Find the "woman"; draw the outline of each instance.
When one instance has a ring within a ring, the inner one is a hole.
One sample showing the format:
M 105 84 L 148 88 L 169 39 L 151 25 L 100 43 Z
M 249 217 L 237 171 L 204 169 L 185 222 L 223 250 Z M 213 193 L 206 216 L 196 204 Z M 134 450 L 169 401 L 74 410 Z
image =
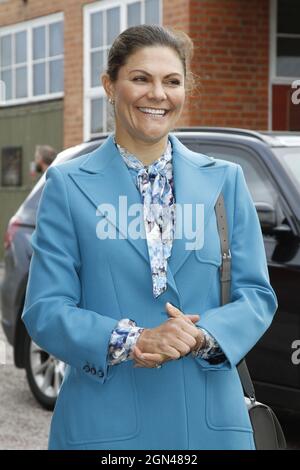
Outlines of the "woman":
M 114 108 L 115 132 L 94 152 L 49 169 L 38 212 L 37 226 L 32 238 L 33 253 L 23 318 L 31 338 L 43 348 L 68 364 L 52 420 L 49 445 L 51 449 L 254 449 L 253 435 L 236 366 L 268 328 L 277 306 L 275 295 L 270 285 L 259 223 L 240 166 L 189 151 L 170 131 L 182 112 L 188 80 L 188 65 L 191 54 L 191 43 L 186 36 L 176 34 L 162 27 L 141 25 L 124 31 L 115 41 L 109 53 L 107 70 L 101 79 L 108 98 Z M 214 206 L 221 191 L 225 200 L 232 260 L 231 303 L 220 307 L 219 267 L 221 263 L 219 238 L 214 210 Z M 191 236 L 191 218 L 186 215 L 196 208 L 204 209 L 204 217 L 196 217 L 196 236 Z

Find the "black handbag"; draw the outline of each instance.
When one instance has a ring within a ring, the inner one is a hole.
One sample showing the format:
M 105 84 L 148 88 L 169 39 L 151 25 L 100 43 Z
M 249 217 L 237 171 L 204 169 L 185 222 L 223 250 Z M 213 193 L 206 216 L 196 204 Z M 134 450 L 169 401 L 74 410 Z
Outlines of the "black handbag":
M 243 359 L 237 366 L 238 371 L 241 383 L 243 387 L 246 402 L 253 431 L 253 434 L 256 450 L 265 450 L 286 449 L 286 440 L 280 424 L 274 412 L 268 405 L 260 403 L 256 400 L 254 387 L 245 359 Z M 215 210 L 220 241 L 221 248 L 222 262 L 220 268 L 221 294 L 221 305 L 227 304 L 230 300 L 231 272 L 231 253 L 229 247 L 226 213 L 223 195 L 221 193 L 218 198 L 215 206 Z

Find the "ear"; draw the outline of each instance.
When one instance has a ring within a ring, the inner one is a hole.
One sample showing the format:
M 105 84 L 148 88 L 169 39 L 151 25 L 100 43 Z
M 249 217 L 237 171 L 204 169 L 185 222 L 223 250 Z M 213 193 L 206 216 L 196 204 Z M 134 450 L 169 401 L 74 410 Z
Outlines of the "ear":
M 101 76 L 102 85 L 105 91 L 108 98 L 113 98 L 114 96 L 114 86 L 109 77 L 107 73 L 103 73 Z

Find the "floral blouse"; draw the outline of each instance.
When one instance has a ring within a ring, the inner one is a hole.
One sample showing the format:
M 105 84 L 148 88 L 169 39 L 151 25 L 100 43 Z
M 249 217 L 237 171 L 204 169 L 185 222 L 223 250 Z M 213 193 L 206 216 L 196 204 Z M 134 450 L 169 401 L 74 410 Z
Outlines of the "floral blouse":
M 169 141 L 166 149 L 162 156 L 147 167 L 137 158 L 119 145 L 114 141 L 135 183 L 140 192 L 144 206 L 144 221 L 152 276 L 153 294 L 156 298 L 167 289 L 167 260 L 171 254 L 175 228 L 175 208 L 174 187 L 172 167 L 172 151 L 171 142 Z M 108 365 L 115 365 L 130 359 L 132 349 L 144 328 L 137 326 L 134 320 L 124 318 L 119 321 L 111 336 L 108 351 Z M 194 357 L 200 357 L 214 364 L 224 362 L 226 357 L 216 340 L 204 329 L 199 327 L 204 334 L 205 341 L 201 350 L 191 352 Z

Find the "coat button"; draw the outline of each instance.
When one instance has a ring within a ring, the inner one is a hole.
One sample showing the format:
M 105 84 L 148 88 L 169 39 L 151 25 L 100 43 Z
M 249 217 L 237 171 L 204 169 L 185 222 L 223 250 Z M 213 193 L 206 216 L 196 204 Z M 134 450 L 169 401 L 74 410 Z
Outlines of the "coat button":
M 88 373 L 90 372 L 90 367 L 87 365 L 86 364 L 83 368 L 84 371 Z
M 93 366 L 90 370 L 91 374 L 94 375 L 96 374 L 96 370 Z
M 102 378 L 104 376 L 104 372 L 100 370 L 98 370 L 98 377 Z

